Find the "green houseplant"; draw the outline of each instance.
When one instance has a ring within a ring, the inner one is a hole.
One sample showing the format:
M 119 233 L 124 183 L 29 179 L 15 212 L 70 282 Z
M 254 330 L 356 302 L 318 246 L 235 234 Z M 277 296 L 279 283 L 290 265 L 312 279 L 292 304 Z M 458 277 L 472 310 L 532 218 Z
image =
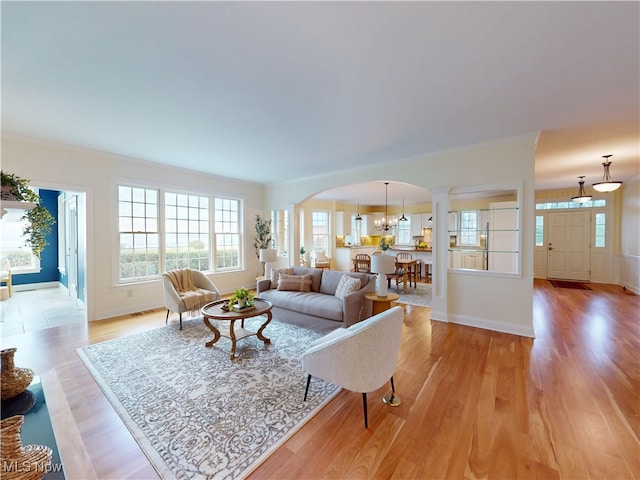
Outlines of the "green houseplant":
M 232 310 L 236 304 L 240 309 L 247 308 L 253 306 L 254 293 L 250 291 L 245 288 L 236 289 L 228 301 L 228 309 Z
M 42 252 L 47 245 L 46 236 L 50 233 L 55 220 L 51 214 L 45 207 L 41 205 L 41 200 L 39 195 L 29 188 L 29 180 L 21 178 L 13 174 L 1 170 L 1 199 L 4 201 L 10 201 L 34 203 L 36 207 L 26 210 L 22 218 L 27 220 L 27 224 L 23 230 L 23 234 L 25 238 L 25 244 L 30 247 L 34 255 L 40 258 Z
M 260 249 L 268 249 L 272 247 L 272 243 L 271 228 L 272 223 L 271 219 L 263 219 L 260 215 L 256 215 L 255 232 L 254 245 L 257 257 L 260 258 Z

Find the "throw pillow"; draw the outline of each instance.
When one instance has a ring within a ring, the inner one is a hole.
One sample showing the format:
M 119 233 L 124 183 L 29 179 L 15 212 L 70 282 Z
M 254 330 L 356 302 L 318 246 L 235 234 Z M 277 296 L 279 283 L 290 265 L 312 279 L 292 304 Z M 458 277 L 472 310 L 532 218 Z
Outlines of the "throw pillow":
M 279 278 L 278 285 L 277 289 L 281 291 L 284 290 L 290 291 L 309 292 L 311 291 L 311 275 L 290 275 L 281 273 Z
M 360 279 L 353 278 L 348 275 L 344 275 L 340 280 L 336 289 L 335 297 L 341 300 L 349 293 L 359 290 L 361 287 L 361 283 Z
M 284 274 L 293 274 L 293 268 L 283 268 L 279 269 L 275 268 L 271 268 L 270 281 L 271 279 L 271 289 L 277 289 L 278 285 L 279 276 L 281 273 Z

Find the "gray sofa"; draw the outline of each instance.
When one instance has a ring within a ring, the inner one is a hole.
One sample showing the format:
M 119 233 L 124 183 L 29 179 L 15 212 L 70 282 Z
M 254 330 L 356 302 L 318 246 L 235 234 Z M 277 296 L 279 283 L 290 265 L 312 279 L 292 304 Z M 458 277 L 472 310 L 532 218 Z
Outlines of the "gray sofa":
M 257 296 L 271 302 L 273 306 L 272 311 L 274 319 L 294 324 L 320 332 L 328 332 L 338 327 L 347 327 L 372 316 L 372 303 L 365 300 L 365 294 L 375 292 L 375 275 L 363 273 L 344 272 L 295 266 L 291 274 L 296 276 L 305 275 L 311 275 L 310 292 L 281 290 L 272 288 L 271 278 L 259 280 L 257 284 Z M 361 281 L 360 289 L 346 294 L 342 300 L 334 295 L 343 275 L 348 275 Z

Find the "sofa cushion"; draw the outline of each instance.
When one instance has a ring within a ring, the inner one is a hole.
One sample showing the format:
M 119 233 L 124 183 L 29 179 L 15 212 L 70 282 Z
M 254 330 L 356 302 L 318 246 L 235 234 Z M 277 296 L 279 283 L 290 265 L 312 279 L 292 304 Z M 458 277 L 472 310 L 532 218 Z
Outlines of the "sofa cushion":
M 271 283 L 271 288 L 276 289 L 278 286 L 279 276 L 281 273 L 286 274 L 293 274 L 293 268 L 282 268 L 278 269 L 276 268 L 271 268 L 271 273 L 270 277 Z
M 361 281 L 348 275 L 343 275 L 336 288 L 335 297 L 341 300 L 349 293 L 359 290 L 361 286 Z
M 306 293 L 304 292 L 282 291 L 270 289 L 260 294 L 262 298 L 269 301 L 275 307 L 302 313 L 340 322 L 343 321 L 343 301 L 338 299 L 334 296 L 330 296 L 314 292 Z M 274 313 L 274 318 L 277 318 L 277 313 Z
M 313 292 L 319 292 L 320 288 L 323 271 L 320 269 L 298 266 L 293 266 L 293 274 L 298 275 L 303 275 L 310 274 L 312 279 L 311 290 Z
M 284 290 L 289 291 L 310 292 L 312 280 L 311 279 L 311 275 L 290 275 L 281 273 L 279 277 L 278 285 L 277 289 L 281 291 Z

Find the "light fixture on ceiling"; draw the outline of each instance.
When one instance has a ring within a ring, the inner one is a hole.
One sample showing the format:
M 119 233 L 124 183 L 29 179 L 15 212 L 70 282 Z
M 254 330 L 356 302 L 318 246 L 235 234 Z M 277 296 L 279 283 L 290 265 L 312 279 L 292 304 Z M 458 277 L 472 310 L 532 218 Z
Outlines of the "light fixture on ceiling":
M 360 214 L 359 211 L 359 202 L 358 204 L 358 212 L 356 217 L 355 218 L 356 221 L 362 221 L 363 219 Z
M 388 188 L 389 182 L 385 182 L 385 216 L 381 219 L 375 220 L 374 225 L 376 230 L 381 231 L 387 232 L 397 227 L 397 220 L 395 217 L 391 218 L 388 215 Z
M 399 219 L 399 221 L 405 222 L 408 221 L 408 220 L 404 213 L 404 199 L 403 197 L 402 204 L 402 215 Z
M 622 185 L 623 181 L 612 181 L 610 176 L 609 169 L 612 162 L 608 159 L 613 155 L 609 154 L 610 155 L 604 155 L 605 162 L 603 163 L 604 171 L 603 180 L 600 182 L 592 184 L 594 189 L 599 192 L 609 192 L 613 191 L 617 189 Z
M 572 201 L 578 203 L 584 203 L 592 199 L 592 195 L 587 195 L 584 188 L 584 180 L 585 176 L 579 176 L 579 190 L 578 195 L 571 198 Z

